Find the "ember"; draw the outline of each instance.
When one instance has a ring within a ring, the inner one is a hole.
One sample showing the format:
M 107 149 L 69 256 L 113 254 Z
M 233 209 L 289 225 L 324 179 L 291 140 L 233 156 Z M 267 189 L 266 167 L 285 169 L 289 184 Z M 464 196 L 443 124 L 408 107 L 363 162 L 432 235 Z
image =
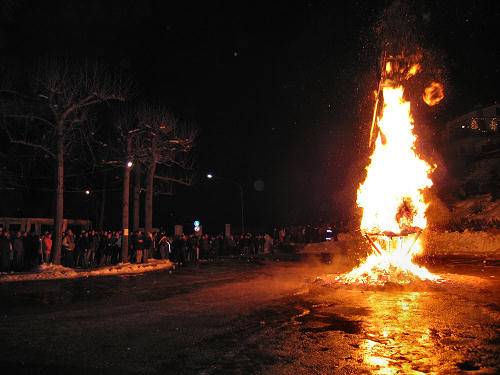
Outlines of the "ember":
M 433 106 L 439 103 L 444 97 L 443 89 L 441 84 L 434 82 L 432 82 L 425 90 L 424 92 L 423 99 L 426 104 L 430 106 Z

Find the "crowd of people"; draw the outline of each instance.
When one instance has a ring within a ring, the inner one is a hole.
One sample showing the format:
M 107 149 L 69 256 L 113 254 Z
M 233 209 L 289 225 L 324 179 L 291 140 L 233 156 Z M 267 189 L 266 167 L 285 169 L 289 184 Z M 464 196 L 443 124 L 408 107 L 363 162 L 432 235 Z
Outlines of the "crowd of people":
M 336 230 L 328 232 L 327 226 L 320 227 L 304 226 L 289 226 L 275 229 L 269 234 L 255 234 L 249 233 L 225 236 L 221 234 L 216 235 L 202 234 L 169 236 L 164 232 L 145 233 L 141 231 L 131 233 L 129 240 L 127 261 L 134 263 L 146 263 L 151 258 L 166 259 L 179 264 L 195 263 L 201 260 L 212 260 L 222 256 L 254 256 L 279 250 L 285 250 L 295 243 L 322 242 L 330 232 L 336 237 Z M 82 231 L 77 235 L 69 228 L 62 237 L 61 264 L 66 267 L 79 268 L 91 268 L 122 263 L 122 232 L 104 231 Z M 49 230 L 40 235 L 26 232 L 9 232 L 0 228 L 0 268 L 2 272 L 30 270 L 43 263 L 49 264 L 54 262 L 53 235 Z
M 212 260 L 219 256 L 242 255 L 256 255 L 260 253 L 272 251 L 273 241 L 269 235 L 257 235 L 249 234 L 230 236 L 204 234 L 203 236 L 189 235 L 167 236 L 164 232 L 146 233 L 140 231 L 133 233 L 129 236 L 128 259 L 131 263 L 146 263 L 150 258 L 161 259 L 167 259 L 177 263 L 195 263 L 203 259 Z M 63 235 L 61 255 L 61 264 L 66 267 L 81 268 L 90 268 L 117 264 L 123 261 L 122 256 L 122 233 L 109 231 L 97 232 L 93 230 L 89 231 L 83 231 L 76 236 L 69 228 Z M 54 261 L 53 244 L 53 234 L 47 231 L 40 235 L 34 233 L 2 231 L 0 227 L 0 268 L 2 272 L 30 270 L 43 263 L 49 264 Z
M 311 225 L 278 227 L 264 234 L 214 235 L 205 234 L 201 235 L 196 234 L 169 236 L 164 231 L 149 233 L 139 231 L 131 233 L 129 240 L 127 261 L 134 263 L 147 263 L 150 258 L 166 259 L 179 264 L 195 263 L 201 260 L 213 260 L 222 256 L 251 256 L 278 251 L 292 251 L 295 243 L 307 243 L 338 239 L 338 233 L 344 231 L 345 224 L 340 222 L 338 227 L 334 225 L 311 226 Z M 91 268 L 117 264 L 124 261 L 122 257 L 122 232 L 114 231 L 82 231 L 76 235 L 69 228 L 63 235 L 61 254 L 61 264 L 66 267 L 81 268 Z M 19 231 L 11 232 L 0 227 L 0 271 L 5 272 L 30 270 L 43 263 L 47 264 L 54 263 L 53 235 L 49 230 L 41 234 Z M 433 230 L 463 231 L 464 226 L 470 230 L 488 230 L 499 228 L 498 222 L 489 223 L 485 228 L 484 222 L 474 226 L 470 221 L 460 225 L 442 227 L 430 226 Z
M 344 223 L 343 222 L 338 225 L 332 224 L 326 224 L 317 226 L 309 225 L 301 225 L 289 226 L 278 228 L 274 228 L 273 233 L 273 239 L 279 244 L 284 245 L 292 243 L 308 243 L 324 241 L 328 239 L 337 240 L 338 233 L 343 230 Z

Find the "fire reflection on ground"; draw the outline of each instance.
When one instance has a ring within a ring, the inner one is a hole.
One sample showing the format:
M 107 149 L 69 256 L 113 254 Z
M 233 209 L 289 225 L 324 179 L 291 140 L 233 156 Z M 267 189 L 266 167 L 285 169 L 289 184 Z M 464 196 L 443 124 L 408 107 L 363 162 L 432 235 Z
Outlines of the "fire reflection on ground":
M 366 291 L 362 293 L 366 298 L 366 307 L 371 313 L 363 317 L 363 321 L 359 347 L 359 354 L 372 373 L 381 374 L 459 373 L 460 370 L 477 370 L 482 369 L 483 373 L 495 373 L 496 343 L 498 339 L 498 314 L 490 309 L 481 309 L 471 294 L 477 285 L 461 295 L 457 291 L 458 285 L 453 285 L 451 294 L 445 291 Z
M 422 311 L 419 306 L 422 302 L 421 292 L 411 292 L 409 293 L 400 293 L 390 296 L 384 295 L 382 300 L 380 294 L 373 294 L 367 299 L 373 312 L 366 324 L 366 334 L 368 338 L 364 339 L 360 346 L 364 361 L 373 368 L 375 373 L 382 374 L 392 374 L 403 373 L 408 374 L 422 372 L 426 372 L 431 364 L 433 343 L 429 333 L 429 324 L 421 316 Z

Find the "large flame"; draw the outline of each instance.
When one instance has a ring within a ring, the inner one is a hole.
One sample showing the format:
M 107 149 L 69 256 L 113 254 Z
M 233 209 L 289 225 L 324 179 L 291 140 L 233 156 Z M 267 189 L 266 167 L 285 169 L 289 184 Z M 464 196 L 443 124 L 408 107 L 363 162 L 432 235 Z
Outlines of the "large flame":
M 358 190 L 357 205 L 363 208 L 363 216 L 361 224 L 361 230 L 378 233 L 387 231 L 398 233 L 410 227 L 426 228 L 425 210 L 427 206 L 423 199 L 422 189 L 432 186 L 432 182 L 428 176 L 431 168 L 426 162 L 418 158 L 414 150 L 415 137 L 412 132 L 413 125 L 410 113 L 410 103 L 403 100 L 403 87 L 393 88 L 387 87 L 383 89 L 384 101 L 383 115 L 379 122 L 380 131 L 376 143 L 375 151 L 371 157 L 371 163 L 367 170 L 368 174 L 365 181 Z M 401 217 L 397 221 L 396 216 Z
M 374 252 L 362 265 L 347 274 L 339 276 L 338 281 L 349 283 L 356 282 L 360 283 L 383 284 L 389 282 L 406 283 L 416 279 L 435 280 L 439 277 L 412 263 L 412 257 L 421 251 L 419 234 L 427 225 L 425 214 L 427 206 L 423 196 L 423 190 L 431 186 L 432 182 L 429 177 L 432 167 L 417 156 L 414 146 L 416 138 L 413 132 L 413 122 L 410 112 L 410 103 L 403 99 L 403 87 L 384 87 L 383 92 L 384 104 L 382 116 L 378 123 L 380 130 L 367 172 L 367 178 L 358 189 L 357 204 L 364 210 L 360 229 L 372 245 Z

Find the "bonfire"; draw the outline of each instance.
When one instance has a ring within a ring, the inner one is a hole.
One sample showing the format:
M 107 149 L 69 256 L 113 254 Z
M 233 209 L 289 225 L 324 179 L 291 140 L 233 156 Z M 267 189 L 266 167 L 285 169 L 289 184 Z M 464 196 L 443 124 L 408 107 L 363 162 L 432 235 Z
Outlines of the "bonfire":
M 373 253 L 357 268 L 336 278 L 337 282 L 377 285 L 392 283 L 404 284 L 417 280 L 438 280 L 439 276 L 431 274 L 428 270 L 413 263 L 411 259 L 422 251 L 420 235 L 427 225 L 425 213 L 428 205 L 424 198 L 423 191 L 432 186 L 431 174 L 433 167 L 419 157 L 415 150 L 416 137 L 413 132 L 413 122 L 409 102 L 405 101 L 403 83 L 419 71 L 419 65 L 406 66 L 398 60 L 386 61 L 377 96 L 372 126 L 371 143 L 374 128 L 378 129 L 370 164 L 367 168 L 367 175 L 365 180 L 360 186 L 357 193 L 357 204 L 363 211 L 360 228 L 361 232 L 371 246 Z M 381 116 L 377 116 L 379 99 L 383 103 Z M 440 97 L 435 92 L 437 83 L 432 83 L 433 98 Z M 424 97 L 430 95 L 428 90 Z

